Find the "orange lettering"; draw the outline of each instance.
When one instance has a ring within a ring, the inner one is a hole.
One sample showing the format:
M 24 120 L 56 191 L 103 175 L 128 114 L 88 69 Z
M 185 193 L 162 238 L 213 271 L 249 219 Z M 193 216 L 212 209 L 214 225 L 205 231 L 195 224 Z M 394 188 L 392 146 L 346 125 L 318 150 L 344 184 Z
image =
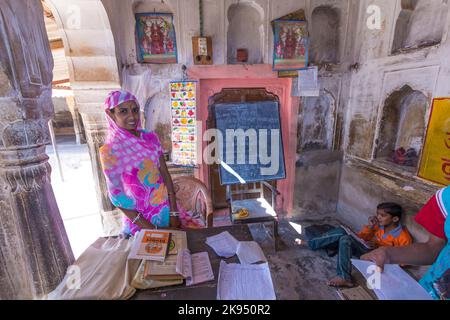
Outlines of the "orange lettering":
M 450 159 L 443 158 L 441 159 L 444 163 L 442 165 L 442 171 L 444 174 L 446 179 L 450 181 Z
M 445 139 L 444 144 L 446 145 L 447 149 L 450 149 L 450 132 L 447 132 L 446 135 L 449 136 Z

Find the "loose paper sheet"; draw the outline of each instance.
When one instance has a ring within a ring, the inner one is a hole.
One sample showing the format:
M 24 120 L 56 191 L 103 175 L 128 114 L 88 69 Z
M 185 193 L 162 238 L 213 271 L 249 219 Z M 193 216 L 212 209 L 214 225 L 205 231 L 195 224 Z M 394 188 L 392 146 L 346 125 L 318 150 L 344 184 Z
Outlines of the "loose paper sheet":
M 267 262 L 267 261 L 263 252 L 259 245 L 254 241 L 240 241 L 238 245 L 237 251 L 237 255 L 242 265 L 243 264 L 251 264 L 259 262 Z
M 380 300 L 432 300 L 432 298 L 421 285 L 397 265 L 385 265 L 384 270 L 380 275 L 378 288 L 374 288 L 374 291 Z M 372 262 L 352 259 L 352 263 L 364 276 L 372 285 L 372 282 L 375 287 L 377 283 L 376 279 L 376 273 L 373 271 L 375 264 Z
M 298 71 L 299 75 L 298 80 L 298 91 L 300 96 L 313 96 L 318 97 L 319 95 L 320 87 L 318 81 L 318 70 L 317 66 L 313 66 L 315 67 L 310 67 L 306 69 Z
M 203 252 L 197 253 L 191 255 L 189 249 L 185 249 L 178 253 L 177 264 L 176 268 L 177 272 L 185 277 L 186 281 L 186 285 L 189 286 L 209 281 L 214 280 L 214 275 L 207 251 Z
M 268 263 L 254 265 L 228 264 L 221 260 L 217 290 L 217 300 L 276 300 L 273 284 Z
M 206 243 L 215 251 L 217 255 L 227 258 L 234 256 L 236 254 L 239 241 L 236 240 L 227 230 L 217 235 L 206 238 Z

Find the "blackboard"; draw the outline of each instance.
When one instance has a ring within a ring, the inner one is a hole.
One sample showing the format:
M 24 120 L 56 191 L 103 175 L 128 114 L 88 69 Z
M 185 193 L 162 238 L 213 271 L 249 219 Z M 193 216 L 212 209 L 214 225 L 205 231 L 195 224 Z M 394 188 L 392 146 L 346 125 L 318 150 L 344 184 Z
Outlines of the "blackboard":
M 212 111 L 215 115 L 216 129 L 220 132 L 223 139 L 218 139 L 219 163 L 219 173 L 221 185 L 225 185 L 284 179 L 285 175 L 285 168 L 280 119 L 279 106 L 278 102 L 272 101 L 261 101 L 263 102 L 235 103 L 223 103 L 212 105 Z M 272 150 L 272 140 L 274 144 L 274 150 Z

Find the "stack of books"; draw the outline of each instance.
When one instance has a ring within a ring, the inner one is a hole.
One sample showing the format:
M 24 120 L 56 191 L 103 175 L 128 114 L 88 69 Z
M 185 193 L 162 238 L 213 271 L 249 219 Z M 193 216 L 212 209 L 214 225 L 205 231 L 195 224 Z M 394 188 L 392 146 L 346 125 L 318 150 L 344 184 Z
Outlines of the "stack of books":
M 162 287 L 182 284 L 184 280 L 183 276 L 176 272 L 177 256 L 180 251 L 187 248 L 187 241 L 186 232 L 173 230 L 165 231 L 142 230 L 143 235 L 137 237 L 134 244 L 129 257 L 131 259 L 143 259 L 132 281 L 132 286 L 139 289 L 145 289 Z M 147 232 L 147 239 L 152 238 L 155 232 L 167 234 L 158 239 L 168 239 L 167 247 L 162 249 L 157 256 L 155 253 L 149 253 L 142 249 L 145 242 L 144 236 Z M 164 259 L 160 258 L 164 255 Z
M 158 261 L 164 262 L 169 250 L 169 246 L 171 242 L 171 232 L 167 231 L 147 230 L 142 230 L 136 237 L 135 241 L 131 249 L 128 259 L 138 259 Z
M 200 283 L 214 280 L 214 275 L 207 252 L 191 254 L 187 247 L 187 239 L 186 232 L 177 230 L 163 231 L 144 230 L 137 236 L 129 257 L 131 259 L 143 259 L 132 281 L 132 286 L 139 289 L 145 289 L 162 287 L 182 284 L 186 279 L 186 285 L 190 286 Z

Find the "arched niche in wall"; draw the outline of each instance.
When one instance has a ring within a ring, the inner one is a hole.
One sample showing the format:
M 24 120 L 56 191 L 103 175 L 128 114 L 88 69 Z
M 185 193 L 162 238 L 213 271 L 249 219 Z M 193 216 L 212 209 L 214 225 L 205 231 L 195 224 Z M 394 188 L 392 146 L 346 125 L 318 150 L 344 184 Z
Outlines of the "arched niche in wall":
M 410 160 L 414 163 L 407 163 L 402 165 L 413 167 L 417 166 L 418 155 L 420 154 L 423 144 L 426 122 L 426 114 L 429 100 L 422 92 L 414 90 L 410 87 L 406 85 L 400 89 L 394 92 L 385 100 L 381 120 L 376 153 L 375 155 L 377 159 L 393 161 L 391 160 L 395 150 L 402 148 L 406 151 L 413 148 L 417 157 L 413 156 Z
M 228 64 L 234 64 L 239 63 L 237 60 L 237 49 L 248 49 L 248 64 L 256 64 L 263 63 L 264 55 L 263 56 L 264 40 L 264 28 L 263 24 L 264 18 L 264 10 L 252 1 L 246 2 L 241 1 L 230 6 L 227 13 L 228 24 L 227 39 L 227 60 Z
M 448 0 L 401 0 L 401 10 L 397 19 L 392 47 L 392 53 L 396 53 L 405 50 L 435 45 L 440 43 L 442 39 L 446 22 L 448 11 Z
M 303 97 L 301 101 L 302 108 L 300 114 L 299 113 L 298 143 L 297 152 L 301 152 L 317 150 L 332 150 L 333 146 L 333 142 L 335 118 L 335 99 L 332 94 L 325 90 L 321 92 L 319 97 Z
M 321 6 L 313 9 L 309 32 L 310 36 L 309 53 L 309 58 L 312 63 L 339 63 L 339 33 L 340 15 L 338 9 L 326 6 Z
M 145 114 L 145 129 L 148 130 L 155 131 L 159 138 L 164 151 L 169 152 L 171 151 L 171 112 L 170 107 L 167 103 L 170 99 L 168 93 L 160 92 L 147 99 L 144 110 Z

